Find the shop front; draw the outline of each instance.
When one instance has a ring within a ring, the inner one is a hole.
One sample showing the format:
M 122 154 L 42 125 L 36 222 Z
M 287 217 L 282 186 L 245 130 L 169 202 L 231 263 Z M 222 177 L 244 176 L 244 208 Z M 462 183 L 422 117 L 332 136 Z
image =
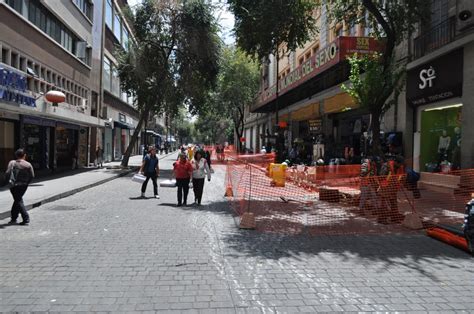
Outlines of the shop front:
M 3 182 L 3 176 L 6 170 L 9 161 L 14 158 L 14 153 L 16 149 L 17 138 L 18 132 L 19 122 L 19 115 L 11 114 L 3 112 L 0 112 L 0 182 Z
M 369 120 L 366 113 L 355 111 L 356 107 L 350 96 L 341 90 L 340 85 L 348 80 L 350 72 L 350 67 L 346 58 L 355 54 L 365 55 L 380 51 L 382 45 L 373 38 L 365 37 L 347 37 L 341 36 L 327 46 L 320 49 L 304 62 L 279 80 L 278 83 L 264 90 L 259 96 L 256 103 L 251 109 L 252 113 L 264 112 L 273 114 L 278 106 L 282 121 L 287 122 L 289 128 L 285 130 L 285 141 L 288 154 L 296 150 L 302 161 L 306 163 L 313 163 L 322 159 L 327 163 L 332 159 L 348 159 L 349 155 L 361 154 L 360 139 L 364 131 L 364 125 Z M 272 123 L 272 130 L 281 130 L 274 119 Z M 348 116 L 345 111 L 352 111 Z M 278 88 L 278 101 L 276 92 Z
M 414 169 L 423 172 L 448 172 L 462 168 L 461 152 L 464 148 L 462 144 L 463 112 L 463 49 L 459 49 L 440 57 L 409 71 L 407 82 L 407 102 L 416 109 L 416 125 L 414 137 Z
M 26 150 L 27 155 L 27 159 L 33 166 L 36 171 L 51 171 L 55 169 L 56 165 L 55 161 L 57 157 L 55 153 L 55 139 L 56 121 L 37 117 L 22 115 L 20 121 L 21 125 L 20 130 L 21 135 L 20 146 Z
M 131 136 L 133 133 L 134 127 L 132 118 L 129 117 L 119 112 L 119 121 L 114 121 L 113 138 L 113 156 L 114 160 L 121 160 L 127 149 L 130 142 Z M 135 153 L 138 150 L 134 149 L 131 153 Z
M 58 122 L 56 129 L 56 161 L 58 169 L 66 169 L 70 168 L 75 169 L 80 165 L 79 150 L 79 133 L 80 127 L 76 125 L 66 123 L 62 123 Z

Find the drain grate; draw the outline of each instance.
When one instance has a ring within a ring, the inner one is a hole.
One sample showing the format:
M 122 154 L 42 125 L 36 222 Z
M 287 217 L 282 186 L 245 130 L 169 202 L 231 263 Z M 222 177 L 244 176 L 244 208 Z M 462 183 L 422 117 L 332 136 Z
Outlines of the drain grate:
M 67 211 L 78 210 L 82 210 L 83 208 L 77 206 L 73 206 L 61 205 L 60 206 L 56 206 L 49 209 L 51 210 L 58 211 Z

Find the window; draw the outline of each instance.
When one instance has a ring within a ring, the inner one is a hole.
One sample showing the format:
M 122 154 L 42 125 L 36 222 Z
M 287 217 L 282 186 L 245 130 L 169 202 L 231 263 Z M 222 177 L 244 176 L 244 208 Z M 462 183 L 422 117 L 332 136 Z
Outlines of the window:
M 122 45 L 125 50 L 128 51 L 129 38 L 129 34 L 127 28 L 126 29 L 125 24 L 123 24 L 122 35 Z
M 103 81 L 104 89 L 108 91 L 111 91 L 111 64 L 110 60 L 106 57 L 104 57 L 103 72 Z
M 88 19 L 92 20 L 92 6 L 90 2 L 90 0 L 74 0 L 75 3 L 82 12 L 86 15 Z
M 303 64 L 304 60 L 304 57 L 302 57 L 304 56 L 300 57 L 298 63 L 299 65 Z
M 106 17 L 106 24 L 109 28 L 111 31 L 113 28 L 113 11 L 112 0 L 107 0 L 106 3 L 106 13 L 105 11 Z
M 23 1 L 15 0 L 7 0 L 6 3 L 19 13 L 22 14 L 22 7 Z
M 119 16 L 116 12 L 114 15 L 114 20 L 113 31 L 116 38 L 120 43 L 121 40 L 121 24 L 122 26 L 121 21 Z
M 38 1 L 28 1 L 28 20 L 39 28 L 45 33 L 67 50 L 73 54 L 77 56 L 76 43 L 79 42 L 79 38 L 75 35 L 61 22 L 54 16 Z M 89 0 L 82 0 L 87 1 Z
M 366 11 L 364 19 L 364 36 L 371 36 L 373 32 L 371 19 L 368 11 Z

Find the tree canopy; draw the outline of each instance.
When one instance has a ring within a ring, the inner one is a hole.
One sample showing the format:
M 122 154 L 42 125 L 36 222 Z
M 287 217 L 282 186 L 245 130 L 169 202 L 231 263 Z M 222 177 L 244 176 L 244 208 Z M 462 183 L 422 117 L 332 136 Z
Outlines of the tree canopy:
M 315 0 L 226 0 L 235 17 L 235 26 L 234 28 L 238 46 L 249 55 L 258 56 L 261 60 L 271 54 L 275 54 L 279 45 L 285 43 L 288 50 L 292 51 L 312 38 L 313 33 L 316 29 L 316 22 L 313 15 L 313 10 L 315 7 Z
M 364 24 L 372 30 L 372 35 L 383 42 L 383 51 L 379 54 L 362 57 L 356 55 L 348 59 L 351 65 L 350 85 L 343 85 L 343 89 L 351 95 L 357 105 L 368 108 L 372 116 L 371 125 L 373 143 L 372 152 L 377 155 L 381 154 L 380 140 L 379 136 L 380 130 L 380 120 L 385 112 L 398 102 L 398 95 L 403 88 L 406 70 L 404 61 L 400 61 L 401 57 L 396 55 L 396 47 L 409 37 L 419 22 L 425 20 L 429 11 L 430 2 L 415 0 L 387 0 L 383 1 L 371 0 L 334 0 L 330 11 L 333 21 L 346 21 L 350 26 L 356 24 Z
M 254 102 L 259 86 L 259 66 L 256 61 L 245 54 L 242 50 L 231 47 L 224 48 L 220 60 L 220 72 L 218 76 L 218 82 L 215 91 L 209 94 L 207 110 L 200 115 L 196 125 L 196 131 L 200 132 L 208 136 L 208 140 L 218 141 L 222 132 L 228 132 L 230 125 L 238 137 L 242 136 L 244 128 L 245 108 Z
M 149 114 L 166 113 L 173 116 L 177 114 L 180 107 L 184 105 L 193 113 L 198 113 L 205 105 L 208 91 L 215 86 L 219 67 L 220 41 L 217 34 L 218 29 L 211 7 L 206 0 L 190 0 L 183 2 L 171 0 L 144 0 L 142 4 L 137 7 L 135 14 L 131 17 L 134 31 L 129 50 L 125 51 L 118 49 L 116 57 L 119 61 L 118 70 L 122 87 L 124 91 L 135 96 L 136 100 L 136 106 L 140 113 L 140 119 L 121 164 L 126 167 L 131 152 L 136 142 L 143 123 L 147 118 Z

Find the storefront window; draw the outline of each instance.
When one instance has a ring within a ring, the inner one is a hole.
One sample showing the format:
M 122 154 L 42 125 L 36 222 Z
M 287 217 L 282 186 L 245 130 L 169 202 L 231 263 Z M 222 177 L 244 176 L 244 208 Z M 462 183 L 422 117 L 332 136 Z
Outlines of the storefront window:
M 420 157 L 420 164 L 422 171 L 433 172 L 448 172 L 452 170 L 460 169 L 461 155 L 461 120 L 462 104 L 447 106 L 423 110 L 421 114 L 421 122 Z
M 42 126 L 26 124 L 25 123 L 23 131 L 23 139 L 24 147 L 26 151 L 27 155 L 27 160 L 32 164 L 35 169 L 41 169 L 42 153 L 43 150 L 41 136 Z

